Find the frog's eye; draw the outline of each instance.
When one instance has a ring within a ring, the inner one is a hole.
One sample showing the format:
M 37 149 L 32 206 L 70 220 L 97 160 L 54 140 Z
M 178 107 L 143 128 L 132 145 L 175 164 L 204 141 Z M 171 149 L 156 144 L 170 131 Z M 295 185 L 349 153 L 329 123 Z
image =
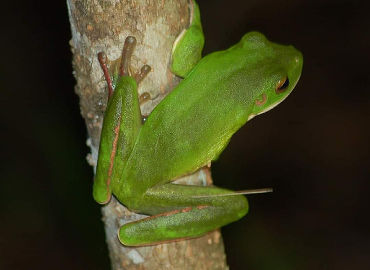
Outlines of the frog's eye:
M 278 93 L 278 94 L 283 92 L 287 89 L 289 85 L 289 81 L 288 77 L 286 77 L 282 79 L 277 83 L 276 88 L 275 92 Z

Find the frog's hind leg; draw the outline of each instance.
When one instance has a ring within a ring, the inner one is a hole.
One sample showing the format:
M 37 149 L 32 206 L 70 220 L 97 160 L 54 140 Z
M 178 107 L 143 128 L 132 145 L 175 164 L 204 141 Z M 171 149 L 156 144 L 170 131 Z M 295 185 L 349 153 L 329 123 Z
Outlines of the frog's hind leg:
M 107 68 L 107 58 L 104 52 L 98 53 L 98 59 L 108 85 L 109 94 L 108 95 L 109 99 L 103 122 L 102 133 L 99 150 L 99 157 L 96 174 L 93 187 L 93 195 L 95 200 L 99 203 L 104 204 L 110 201 L 112 190 L 112 182 L 119 177 L 121 171 L 132 149 L 138 133 L 142 125 L 142 121 L 137 90 L 138 83 L 141 82 L 150 71 L 149 65 L 144 65 L 138 75 L 130 76 L 131 57 L 136 43 L 136 39 L 130 36 L 126 38 L 122 51 L 122 56 L 117 80 L 113 91 L 112 81 Z
M 147 245 L 172 241 L 182 239 L 197 237 L 241 218 L 248 212 L 248 203 L 245 197 L 241 195 L 235 194 L 235 196 L 222 196 L 233 192 L 231 191 L 215 187 L 205 187 L 171 184 L 167 184 L 162 186 L 149 189 L 142 198 L 142 211 L 145 213 L 155 214 L 153 216 L 123 225 L 119 232 L 119 239 L 125 245 L 133 246 L 142 245 Z

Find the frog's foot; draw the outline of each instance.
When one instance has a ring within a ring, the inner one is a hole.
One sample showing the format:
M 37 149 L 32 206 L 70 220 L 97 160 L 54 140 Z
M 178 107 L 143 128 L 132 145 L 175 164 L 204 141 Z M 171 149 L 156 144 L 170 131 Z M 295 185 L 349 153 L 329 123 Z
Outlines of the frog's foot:
M 105 53 L 103 52 L 99 52 L 98 55 L 98 60 L 102 70 L 104 74 L 104 76 L 108 86 L 108 98 L 110 98 L 112 96 L 113 92 L 113 88 L 112 83 L 107 66 L 107 57 Z
M 137 42 L 135 37 L 131 36 L 128 36 L 125 41 L 125 43 L 122 52 L 122 58 L 119 71 L 119 75 L 122 76 L 132 76 L 139 86 L 140 83 L 147 75 L 151 70 L 151 67 L 148 65 L 143 65 L 141 68 L 140 72 L 134 73 L 136 74 L 131 75 L 130 68 L 131 57 L 132 55 Z M 140 104 L 144 103 L 152 98 L 150 96 L 149 92 L 145 92 L 140 96 L 139 100 Z
M 135 37 L 131 36 L 128 36 L 125 41 L 124 46 L 122 52 L 121 65 L 120 63 L 119 74 L 121 76 L 131 76 L 130 67 L 131 61 L 131 57 L 132 55 L 137 42 Z M 141 72 L 136 73 L 132 75 L 138 84 L 142 81 L 151 70 L 151 67 L 148 65 L 143 65 L 140 71 Z
M 148 65 L 143 65 L 140 72 L 131 75 L 131 57 L 135 48 L 137 42 L 135 37 L 131 36 L 128 36 L 125 41 L 122 51 L 121 60 L 119 70 L 119 76 L 132 76 L 138 84 L 144 79 L 151 70 L 151 67 Z M 109 97 L 111 97 L 113 90 L 112 82 L 107 66 L 107 55 L 103 52 L 98 52 L 98 58 L 99 62 L 104 74 L 105 79 L 108 85 Z

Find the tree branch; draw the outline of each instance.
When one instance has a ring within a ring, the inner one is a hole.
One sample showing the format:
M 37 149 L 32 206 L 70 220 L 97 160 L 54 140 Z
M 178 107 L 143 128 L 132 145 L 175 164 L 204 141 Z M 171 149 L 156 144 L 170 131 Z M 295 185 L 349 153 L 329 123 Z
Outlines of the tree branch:
M 189 4 L 187 0 L 136 0 L 112 0 L 108 1 L 90 0 L 67 0 L 72 34 L 71 44 L 73 55 L 74 74 L 77 80 L 76 91 L 80 98 L 81 113 L 86 122 L 89 138 L 88 143 L 91 148 L 91 153 L 88 157 L 88 161 L 95 169 L 103 117 L 107 101 L 107 87 L 97 59 L 97 53 L 103 50 L 111 61 L 119 58 L 125 38 L 129 35 L 135 36 L 138 42 L 132 60 L 133 68 L 137 70 L 144 64 L 149 64 L 153 70 L 140 85 L 139 95 L 147 91 L 153 99 L 143 104 L 141 108 L 143 115 L 148 115 L 151 111 L 178 83 L 179 79 L 171 73 L 168 67 L 173 42 L 179 33 L 189 24 Z M 129 211 L 113 197 L 111 202 L 102 208 L 103 218 L 105 225 L 106 237 L 113 269 L 227 269 L 222 239 L 219 231 L 212 232 L 200 238 L 146 247 L 126 247 L 120 244 L 117 237 L 118 228 L 123 224 L 143 217 Z M 205 168 L 192 175 L 178 181 L 183 183 L 203 185 L 211 183 L 209 169 Z

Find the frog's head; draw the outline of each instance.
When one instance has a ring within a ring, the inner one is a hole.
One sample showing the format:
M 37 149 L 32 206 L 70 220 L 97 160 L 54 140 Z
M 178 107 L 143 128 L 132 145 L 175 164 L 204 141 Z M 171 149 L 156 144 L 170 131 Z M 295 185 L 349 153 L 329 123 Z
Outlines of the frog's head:
M 257 32 L 252 32 L 245 34 L 239 44 L 239 45 L 254 55 L 258 56 L 254 62 L 254 67 L 260 80 L 259 85 L 253 92 L 254 105 L 248 120 L 259 114 L 263 113 L 273 108 L 281 102 L 292 92 L 300 77 L 303 64 L 303 57 L 301 53 L 292 46 L 279 45 L 271 42 L 266 39 L 265 36 Z

